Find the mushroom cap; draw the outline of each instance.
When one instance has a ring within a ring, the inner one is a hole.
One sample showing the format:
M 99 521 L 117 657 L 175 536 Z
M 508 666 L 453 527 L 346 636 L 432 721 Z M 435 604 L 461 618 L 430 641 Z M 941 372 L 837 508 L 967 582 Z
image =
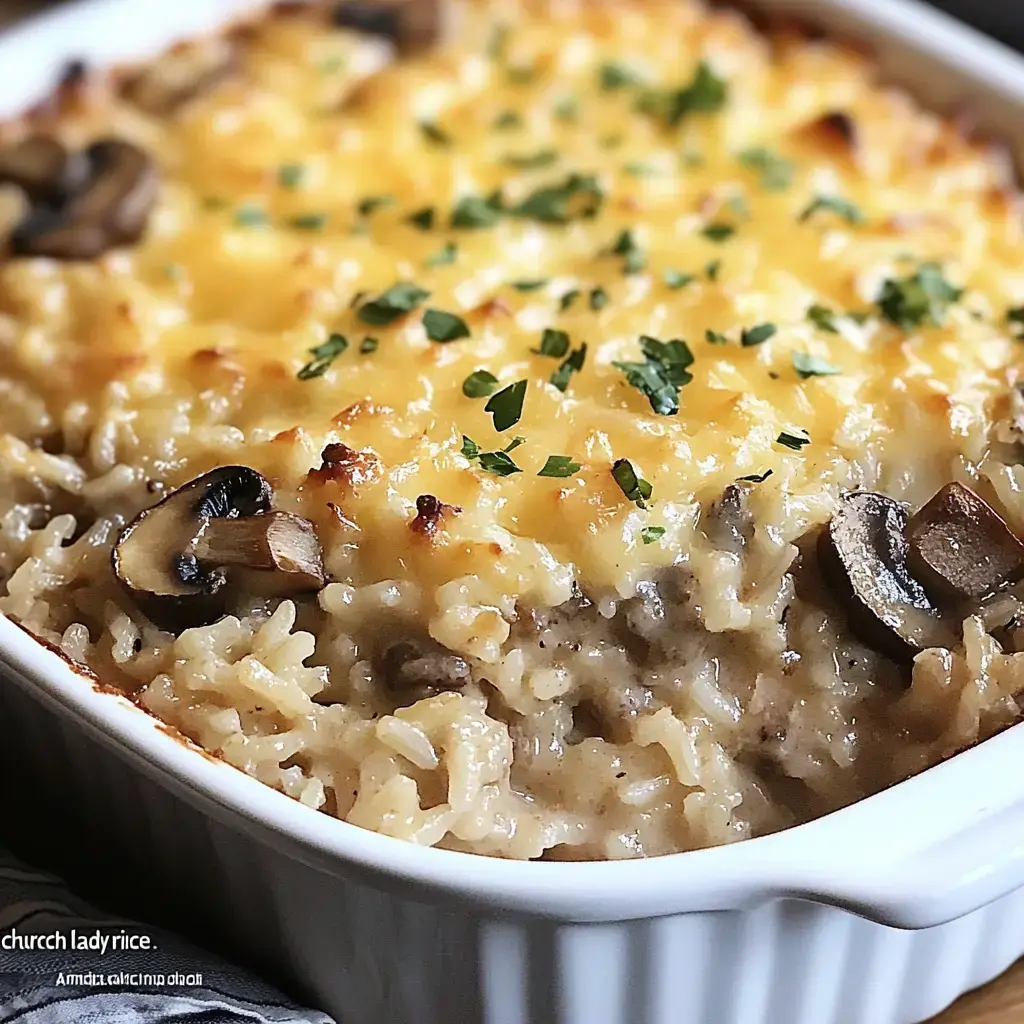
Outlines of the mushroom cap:
M 333 9 L 332 23 L 339 27 L 383 38 L 393 43 L 400 54 L 409 55 L 426 50 L 437 44 L 444 33 L 445 12 L 442 0 L 341 0 Z
M 909 547 L 906 534 L 909 517 L 907 506 L 887 496 L 871 492 L 853 492 L 843 496 L 838 509 L 819 537 L 818 552 L 823 573 L 845 609 L 850 627 L 870 647 L 897 660 L 907 660 L 926 648 L 953 645 L 956 636 L 952 621 L 932 601 L 922 585 L 912 574 L 908 566 Z
M 9 183 L 21 188 L 32 202 L 60 202 L 80 187 L 88 179 L 89 163 L 84 153 L 68 151 L 57 139 L 42 135 L 30 135 L 11 147 L 0 151 L 0 183 Z

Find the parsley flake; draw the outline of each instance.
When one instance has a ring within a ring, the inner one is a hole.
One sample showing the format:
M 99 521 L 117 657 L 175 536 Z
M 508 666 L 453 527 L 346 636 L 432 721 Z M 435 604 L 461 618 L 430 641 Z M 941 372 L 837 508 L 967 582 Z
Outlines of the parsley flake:
M 371 214 L 379 208 L 391 205 L 396 201 L 393 195 L 380 195 L 378 196 L 370 196 L 360 201 L 357 207 L 358 213 L 363 216 L 367 216 Z
M 413 310 L 429 297 L 430 292 L 410 282 L 399 282 L 389 288 L 375 299 L 365 303 L 359 308 L 358 317 L 362 322 L 375 326 L 383 326 L 391 324 Z
M 759 483 L 763 482 L 773 475 L 773 469 L 769 469 L 759 474 L 754 474 L 738 477 L 737 480 L 741 482 Z
M 607 305 L 608 299 L 607 293 L 603 287 L 597 286 L 590 291 L 588 298 L 590 309 L 594 311 L 600 311 Z
M 543 332 L 540 347 L 532 350 L 535 354 L 562 359 L 570 349 L 570 337 L 565 331 L 547 328 Z
M 485 411 L 492 414 L 494 429 L 500 433 L 514 426 L 521 418 L 528 382 L 524 379 L 515 382 L 491 396 L 485 407 Z
M 522 118 L 517 112 L 511 110 L 507 110 L 498 115 L 493 124 L 494 129 L 499 130 L 509 130 L 521 127 L 523 123 Z
M 516 215 L 537 220 L 544 223 L 563 224 L 577 218 L 586 219 L 596 215 L 604 201 L 604 193 L 594 175 L 582 175 L 574 173 L 568 176 L 564 182 L 540 187 L 525 198 L 513 211 Z
M 433 227 L 435 216 L 435 211 L 433 207 L 426 207 L 414 212 L 407 217 L 406 221 L 416 227 L 424 231 L 428 231 Z
M 577 120 L 579 115 L 579 107 L 578 102 L 575 97 L 570 96 L 562 99 L 557 103 L 553 109 L 553 114 L 556 119 L 565 122 L 573 122 Z
M 531 292 L 539 290 L 545 287 L 550 283 L 550 279 L 546 278 L 522 280 L 510 282 L 511 287 L 520 292 Z
M 481 451 L 480 446 L 466 435 L 463 435 L 462 442 L 461 454 L 468 459 L 472 460 L 477 458 Z
M 561 312 L 567 311 L 573 304 L 580 294 L 579 289 L 571 289 L 560 296 L 559 307 Z
M 298 230 L 311 231 L 320 231 L 326 226 L 328 219 L 327 215 L 323 213 L 308 213 L 295 216 L 289 220 L 290 226 Z
M 637 474 L 629 459 L 618 459 L 613 465 L 611 472 L 613 477 L 626 498 L 634 502 L 640 509 L 645 509 L 653 491 L 652 485 Z
M 365 336 L 360 345 L 359 353 L 366 355 L 377 351 L 379 345 L 379 341 L 377 338 L 370 336 Z
M 721 243 L 727 240 L 734 234 L 736 230 L 735 226 L 727 223 L 719 222 L 706 225 L 702 230 L 701 234 L 710 241 L 717 243 Z
M 500 477 L 512 475 L 522 471 L 506 453 L 499 451 L 493 452 L 482 452 L 479 456 L 479 464 L 484 471 Z
M 629 384 L 647 397 L 654 412 L 660 415 L 673 415 L 679 412 L 679 390 L 693 379 L 686 368 L 693 363 L 694 358 L 686 342 L 678 339 L 666 342 L 647 336 L 641 336 L 640 345 L 645 358 L 644 363 L 614 361 L 612 365 L 624 373 Z
M 882 315 L 893 324 L 907 330 L 927 324 L 942 326 L 949 306 L 958 301 L 964 291 L 953 286 L 944 278 L 939 264 L 932 262 L 922 263 L 914 274 L 898 280 L 888 279 L 884 282 L 877 302 Z
M 662 101 L 656 101 L 655 109 L 662 108 L 670 125 L 676 125 L 692 113 L 713 113 L 723 108 L 728 98 L 728 83 L 716 75 L 707 61 L 703 61 L 698 65 L 691 83 L 683 88 L 667 95 Z
M 465 396 L 472 399 L 487 397 L 493 394 L 498 384 L 498 378 L 486 370 L 478 369 L 466 377 L 462 385 L 462 391 Z
M 458 251 L 455 243 L 448 241 L 441 249 L 429 256 L 425 262 L 426 266 L 432 268 L 440 266 L 449 265 L 455 262 Z
M 454 314 L 435 309 L 428 309 L 423 313 L 422 322 L 428 337 L 432 341 L 440 343 L 446 343 L 469 337 L 470 331 L 464 320 Z
M 682 272 L 678 270 L 669 268 L 663 272 L 663 280 L 667 287 L 673 290 L 678 290 L 683 288 L 695 280 L 695 275 Z
M 494 195 L 486 197 L 470 195 L 461 198 L 453 210 L 450 223 L 453 228 L 462 229 L 475 229 L 492 227 L 500 221 L 501 214 L 500 197 Z
M 236 225 L 244 227 L 266 226 L 269 222 L 267 214 L 263 209 L 252 204 L 247 204 L 238 208 L 234 218 Z
M 450 135 L 442 129 L 433 121 L 426 120 L 418 122 L 418 126 L 425 139 L 434 145 L 446 147 L 451 145 L 452 139 Z
M 836 322 L 837 314 L 825 306 L 818 304 L 813 304 L 808 309 L 806 314 L 808 320 L 821 330 L 830 333 L 838 334 L 839 332 Z
M 796 428 L 795 430 L 783 429 L 776 439 L 777 443 L 798 452 L 812 441 L 806 431 L 801 428 Z M 799 429 L 800 433 L 795 432 Z
M 308 380 L 322 376 L 330 366 L 348 347 L 348 340 L 340 334 L 331 334 L 327 341 L 309 350 L 309 354 L 315 357 L 300 369 L 297 375 L 298 380 Z
M 625 228 L 620 234 L 609 252 L 614 255 L 620 255 L 624 257 L 623 264 L 623 269 L 626 274 L 638 273 L 643 270 L 646 264 L 646 257 L 643 251 L 636 242 L 631 230 Z
M 768 322 L 757 325 L 748 329 L 744 328 L 741 332 L 741 347 L 753 347 L 761 344 L 769 339 L 777 333 L 777 327 L 772 323 Z
M 709 281 L 716 282 L 718 279 L 722 263 L 722 260 L 713 260 L 705 266 L 704 271 L 706 276 Z
M 581 372 L 585 361 L 587 350 L 587 343 L 582 343 L 580 347 L 572 351 L 549 378 L 550 384 L 564 394 L 567 390 L 573 373 Z
M 806 222 L 820 211 L 829 211 L 836 214 L 850 224 L 856 226 L 865 223 L 866 218 L 858 207 L 846 199 L 836 196 L 825 196 L 819 195 L 801 212 L 798 218 L 799 222 Z
M 541 469 L 536 475 L 540 477 L 559 478 L 567 478 L 580 471 L 581 465 L 574 461 L 571 456 L 557 455 L 550 455 Z
M 644 545 L 649 545 L 658 541 L 663 537 L 666 531 L 664 527 L 658 526 L 649 526 L 642 529 L 641 534 L 641 539 Z
M 769 191 L 783 191 L 791 186 L 795 169 L 793 163 L 764 147 L 751 147 L 739 153 L 737 158 L 744 166 L 758 174 L 762 187 Z
M 1018 340 L 1024 340 L 1024 306 L 1008 308 L 1006 315 L 1006 322 L 1012 335 Z
M 723 334 L 710 329 L 706 329 L 705 334 L 706 341 L 711 344 L 728 344 L 728 338 Z
M 624 64 L 610 61 L 602 64 L 599 70 L 599 79 L 600 87 L 605 91 L 616 91 L 623 88 L 643 84 L 643 79 L 636 70 Z
M 294 190 L 300 187 L 304 178 L 306 171 L 305 166 L 299 163 L 290 163 L 279 166 L 277 172 L 277 180 L 279 185 L 284 188 L 290 190 Z
M 534 169 L 549 166 L 558 160 L 558 152 L 551 148 L 545 148 L 530 154 L 507 154 L 502 161 L 508 166 L 519 169 Z
M 791 355 L 793 366 L 800 378 L 805 379 L 817 376 L 837 375 L 842 372 L 837 368 L 822 358 L 805 353 L 794 351 Z

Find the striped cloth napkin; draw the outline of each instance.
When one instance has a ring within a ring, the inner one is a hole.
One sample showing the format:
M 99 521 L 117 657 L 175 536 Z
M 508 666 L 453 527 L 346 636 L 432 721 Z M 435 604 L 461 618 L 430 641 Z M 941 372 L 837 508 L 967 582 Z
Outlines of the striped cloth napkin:
M 0 1024 L 219 1024 L 335 1024 L 328 1015 L 299 1007 L 278 991 L 241 970 L 167 932 L 106 915 L 69 891 L 59 879 L 27 866 L 0 849 Z

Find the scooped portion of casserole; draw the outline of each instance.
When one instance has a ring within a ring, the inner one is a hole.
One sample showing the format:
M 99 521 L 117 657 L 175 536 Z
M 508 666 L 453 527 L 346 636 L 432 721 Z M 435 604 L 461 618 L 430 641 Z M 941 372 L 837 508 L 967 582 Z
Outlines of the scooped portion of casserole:
M 665 854 L 761 835 L 840 807 L 918 771 L 1017 721 L 1024 682 L 1024 399 L 1018 385 L 1024 334 L 1024 228 L 1005 158 L 881 83 L 866 56 L 785 26 L 758 32 L 741 14 L 684 0 L 539 3 L 352 0 L 338 4 L 283 5 L 218 37 L 179 46 L 146 68 L 116 75 L 74 69 L 49 102 L 0 134 L 0 610 L 209 751 L 303 803 L 357 825 L 423 844 L 512 858 L 603 859 Z

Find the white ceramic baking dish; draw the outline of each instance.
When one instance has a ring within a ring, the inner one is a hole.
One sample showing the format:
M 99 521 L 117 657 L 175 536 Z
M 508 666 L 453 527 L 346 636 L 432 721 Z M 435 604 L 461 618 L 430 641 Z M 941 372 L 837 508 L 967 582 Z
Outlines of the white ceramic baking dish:
M 44 793 L 68 809 L 63 839 L 76 850 L 99 846 L 129 870 L 129 879 L 157 879 L 218 938 L 348 1024 L 907 1024 L 931 1017 L 963 992 L 996 976 L 1024 951 L 1024 729 L 1017 727 L 876 797 L 800 828 L 733 846 L 634 863 L 518 863 L 421 848 L 356 828 L 306 808 L 185 744 L 120 696 L 107 692 L 0 616 L 0 773 L 11 796 Z M 939 107 L 969 103 L 982 127 L 1024 156 L 1024 60 L 911 0 L 759 0 L 758 8 L 799 14 L 872 45 L 887 75 Z M 143 57 L 178 37 L 210 26 L 251 5 L 246 0 L 91 0 L 66 6 L 0 39 L 0 113 L 12 113 L 45 92 L 62 62 L 73 55 L 106 62 Z

